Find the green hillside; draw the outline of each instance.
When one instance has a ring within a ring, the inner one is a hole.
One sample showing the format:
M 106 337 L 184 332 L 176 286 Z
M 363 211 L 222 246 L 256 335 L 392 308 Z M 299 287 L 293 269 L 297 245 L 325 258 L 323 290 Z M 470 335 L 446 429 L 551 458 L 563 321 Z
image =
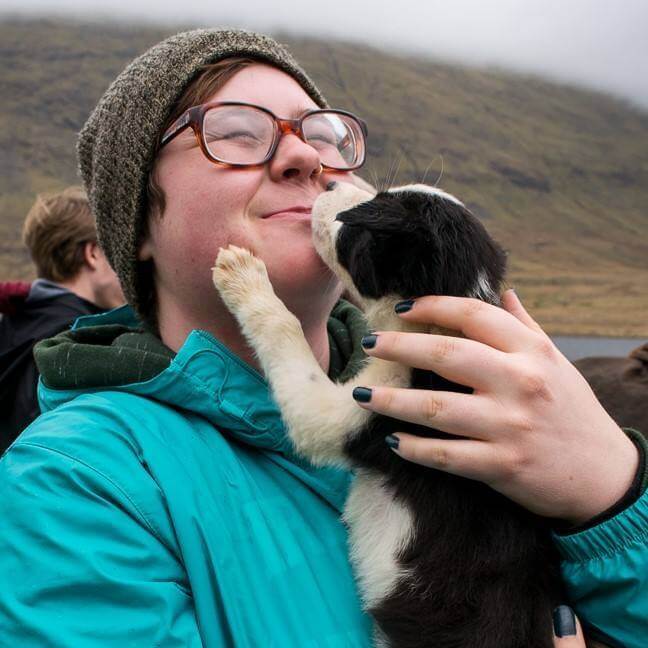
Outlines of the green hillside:
M 568 333 L 648 336 L 648 115 L 606 95 L 494 70 L 481 70 L 389 54 L 374 48 L 345 43 L 278 37 L 289 46 L 334 105 L 355 111 L 368 121 L 370 158 L 364 175 L 369 181 L 403 183 L 423 180 L 434 184 L 444 166 L 439 185 L 463 199 L 510 252 L 510 281 L 536 318 L 552 333 Z M 0 277 L 31 277 L 31 266 L 19 243 L 21 222 L 37 191 L 56 189 L 77 181 L 74 154 L 75 135 L 105 88 L 130 59 L 176 29 L 165 29 L 12 20 L 0 23 L 0 147 Z

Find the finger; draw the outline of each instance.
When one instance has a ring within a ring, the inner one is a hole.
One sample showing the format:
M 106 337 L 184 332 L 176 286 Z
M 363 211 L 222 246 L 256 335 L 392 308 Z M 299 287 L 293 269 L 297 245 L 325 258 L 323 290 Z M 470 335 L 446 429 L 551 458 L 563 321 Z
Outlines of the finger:
M 387 360 L 399 362 L 407 366 L 433 371 L 449 380 L 478 390 L 487 389 L 500 382 L 510 381 L 510 370 L 506 365 L 506 355 L 484 344 L 467 339 L 433 334 L 385 331 L 363 338 L 363 346 L 367 354 Z M 366 348 L 365 341 L 373 345 Z
M 506 291 L 502 296 L 502 305 L 506 311 L 510 313 L 528 327 L 540 333 L 545 333 L 540 326 L 528 313 L 522 304 L 518 296 L 513 289 L 511 289 Z
M 505 352 L 513 352 L 527 349 L 537 341 L 537 331 L 531 329 L 513 315 L 504 309 L 473 298 L 442 296 L 425 296 L 415 300 L 410 310 L 400 314 L 403 318 L 412 321 L 435 324 L 443 328 L 461 332 L 466 337 Z
M 430 439 L 399 432 L 386 438 L 386 442 L 396 454 L 408 461 L 466 478 L 487 482 L 497 478 L 499 462 L 493 446 L 483 441 L 471 440 L 464 440 Z
M 561 605 L 554 610 L 553 614 L 554 636 L 554 648 L 585 648 L 586 644 L 583 635 L 581 626 L 572 609 L 566 605 Z
M 382 387 L 356 387 L 352 394 L 365 409 L 397 419 L 440 430 L 447 433 L 478 439 L 489 439 L 505 428 L 505 424 L 495 402 L 486 396 L 453 392 Z

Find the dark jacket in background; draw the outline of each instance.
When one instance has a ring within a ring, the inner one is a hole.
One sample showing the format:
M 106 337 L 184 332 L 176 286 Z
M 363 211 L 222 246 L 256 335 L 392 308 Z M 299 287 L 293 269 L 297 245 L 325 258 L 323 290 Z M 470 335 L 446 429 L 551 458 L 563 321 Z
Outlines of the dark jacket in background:
M 13 315 L 20 310 L 31 289 L 31 283 L 19 281 L 6 281 L 0 283 L 0 318 L 4 315 Z
M 78 316 L 101 313 L 103 309 L 50 281 L 39 279 L 33 283 L 28 295 L 24 300 L 12 300 L 12 311 L 0 315 L 0 454 L 8 447 L 23 429 L 29 425 L 40 413 L 37 398 L 38 373 L 32 354 L 34 344 L 38 341 L 52 336 L 70 327 Z

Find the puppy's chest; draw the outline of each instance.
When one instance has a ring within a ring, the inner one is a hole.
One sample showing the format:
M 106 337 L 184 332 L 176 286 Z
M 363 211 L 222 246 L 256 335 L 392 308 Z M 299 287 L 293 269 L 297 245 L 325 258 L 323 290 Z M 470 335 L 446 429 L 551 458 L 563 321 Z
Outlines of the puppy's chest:
M 369 609 L 384 599 L 394 587 L 402 576 L 406 574 L 398 559 L 402 552 L 412 542 L 414 531 L 413 517 L 408 507 L 397 500 L 392 489 L 386 485 L 384 477 L 376 472 L 365 469 L 358 471 L 349 495 L 343 517 L 349 528 L 350 555 L 356 571 L 365 604 Z

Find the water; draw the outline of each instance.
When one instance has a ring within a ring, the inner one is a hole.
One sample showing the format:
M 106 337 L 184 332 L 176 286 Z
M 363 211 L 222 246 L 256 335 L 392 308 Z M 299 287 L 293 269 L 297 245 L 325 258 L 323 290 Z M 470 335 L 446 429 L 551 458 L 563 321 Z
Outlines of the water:
M 644 338 L 621 338 L 599 337 L 573 336 L 556 336 L 551 338 L 560 350 L 568 359 L 573 361 L 581 358 L 594 356 L 621 357 L 627 356 L 629 352 L 648 340 Z

